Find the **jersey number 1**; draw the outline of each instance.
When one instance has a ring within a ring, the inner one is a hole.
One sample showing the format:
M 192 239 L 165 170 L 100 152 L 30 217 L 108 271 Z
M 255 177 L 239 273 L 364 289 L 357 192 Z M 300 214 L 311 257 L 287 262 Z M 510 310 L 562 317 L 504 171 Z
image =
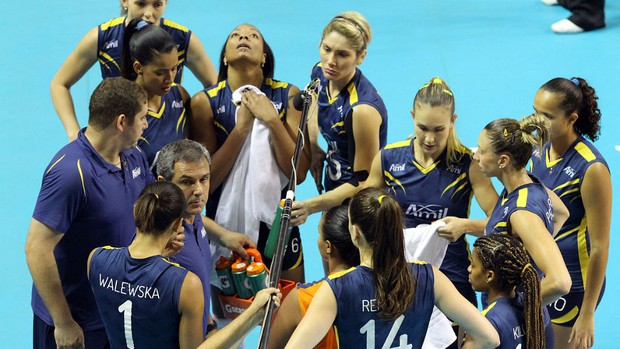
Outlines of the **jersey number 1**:
M 399 345 L 396 347 L 391 347 L 404 319 L 404 315 L 401 315 L 396 319 L 389 332 L 387 337 L 381 348 L 382 349 L 412 349 L 413 345 L 408 343 L 408 334 L 402 334 L 399 338 Z M 370 320 L 360 329 L 360 333 L 362 334 L 366 333 L 366 349 L 375 349 L 375 320 Z
M 126 344 L 128 349 L 134 349 L 134 343 L 132 333 L 132 323 L 131 319 L 132 315 L 132 303 L 129 299 L 122 304 L 118 307 L 118 311 L 123 314 L 124 321 L 124 325 Z

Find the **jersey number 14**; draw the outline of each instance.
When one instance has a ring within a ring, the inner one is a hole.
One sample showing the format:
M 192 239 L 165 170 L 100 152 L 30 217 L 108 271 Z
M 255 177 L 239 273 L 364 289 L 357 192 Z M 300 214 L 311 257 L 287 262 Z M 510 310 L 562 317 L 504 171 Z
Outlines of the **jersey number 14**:
M 395 321 L 391 328 L 385 341 L 381 347 L 381 349 L 412 349 L 413 345 L 408 343 L 408 334 L 402 334 L 399 338 L 399 342 L 398 346 L 394 347 L 391 346 L 394 341 L 404 319 L 404 315 L 400 315 Z M 366 349 L 375 349 L 375 320 L 370 320 L 360 329 L 360 333 L 362 334 L 366 333 Z

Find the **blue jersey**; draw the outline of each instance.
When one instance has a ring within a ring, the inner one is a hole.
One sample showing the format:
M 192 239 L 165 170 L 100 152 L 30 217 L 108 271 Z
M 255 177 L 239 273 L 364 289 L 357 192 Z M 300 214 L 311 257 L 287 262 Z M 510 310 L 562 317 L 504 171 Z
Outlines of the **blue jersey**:
M 353 174 L 355 151 L 353 139 L 352 121 L 351 117 L 354 107 L 358 105 L 369 105 L 376 109 L 382 118 L 382 122 L 379 131 L 380 148 L 385 147 L 387 140 L 387 110 L 381 97 L 367 78 L 357 68 L 355 75 L 344 89 L 335 97 L 329 95 L 329 82 L 323 74 L 320 62 L 312 69 L 311 79 L 319 78 L 322 88 L 318 97 L 318 123 L 319 129 L 328 144 L 324 185 L 327 192 L 353 179 Z M 365 140 L 356 140 L 360 143 Z
M 137 147 L 120 153 L 122 168 L 118 168 L 104 160 L 96 151 L 85 136 L 83 130 L 78 133 L 78 138 L 61 149 L 53 158 L 45 172 L 34 212 L 32 217 L 50 228 L 65 234 L 55 248 L 54 253 L 64 293 L 75 321 L 86 331 L 103 328 L 86 275 L 86 264 L 88 255 L 94 248 L 107 245 L 128 246 L 135 233 L 135 223 L 133 217 L 133 205 L 143 188 L 154 179 L 150 171 L 143 153 Z M 52 319 L 35 287 L 33 287 L 32 302 L 33 312 L 49 325 L 53 326 Z
M 540 217 L 549 233 L 553 235 L 553 219 L 554 213 L 551 201 L 544 186 L 535 177 L 531 177 L 534 182 L 523 185 L 508 194 L 505 188 L 501 194 L 489 219 L 485 228 L 485 235 L 489 235 L 495 233 L 506 233 L 512 235 L 510 224 L 510 218 L 513 213 L 520 210 L 529 211 Z
M 236 122 L 236 106 L 232 99 L 232 91 L 226 80 L 224 80 L 215 85 L 208 88 L 203 91 L 207 96 L 209 100 L 213 115 L 218 148 L 222 146 L 230 133 L 234 129 Z M 266 78 L 260 88 L 260 89 L 273 104 L 282 122 L 286 124 L 287 113 L 289 105 L 289 93 L 292 85 L 286 82 Z M 221 193 L 222 185 L 209 196 L 206 210 L 207 216 L 213 218 L 215 217 Z M 288 268 L 287 264 L 289 264 L 294 268 L 301 264 L 303 260 L 301 249 L 295 252 L 289 247 L 285 253 L 284 268 Z M 264 249 L 262 241 L 266 241 L 270 230 L 267 224 L 260 224 L 259 229 L 259 252 L 263 253 Z M 291 233 L 291 237 L 299 236 L 299 227 L 293 227 Z M 285 197 L 286 187 L 281 194 L 281 198 Z M 299 257 L 295 260 L 290 259 L 297 255 Z M 270 224 L 273 222 L 263 222 Z
M 403 141 L 387 145 L 381 152 L 381 160 L 383 176 L 388 190 L 400 204 L 404 214 L 406 228 L 412 228 L 422 224 L 429 224 L 447 216 L 454 216 L 462 218 L 468 218 L 473 191 L 469 175 L 469 169 L 471 162 L 471 151 L 462 146 L 458 151 L 458 162 L 448 164 L 446 157 L 446 152 L 442 153 L 433 164 L 427 167 L 422 167 L 414 158 L 414 139 Z M 459 283 L 468 283 L 468 275 L 467 268 L 470 263 L 470 250 L 464 234 L 458 240 L 449 244 L 441 269 L 452 282 Z
M 119 17 L 104 23 L 98 26 L 97 58 L 100 64 L 102 78 L 115 77 L 121 76 L 121 66 L 124 34 L 126 26 L 126 17 Z M 188 28 L 161 17 L 159 26 L 170 34 L 177 47 L 178 53 L 178 70 L 174 82 L 181 83 L 183 72 L 183 68 L 185 64 L 191 36 L 191 32 Z
M 185 139 L 187 136 L 187 123 L 186 110 L 180 88 L 177 84 L 173 84 L 169 92 L 162 96 L 160 107 L 157 112 L 149 110 L 147 116 L 148 128 L 144 130 L 138 144 L 145 153 L 147 157 L 148 163 L 152 166 L 157 153 L 167 144 L 177 140 Z
M 198 276 L 202 284 L 204 295 L 203 333 L 206 335 L 206 330 L 208 322 L 210 299 L 210 283 L 211 257 L 211 252 L 209 244 L 209 240 L 200 214 L 195 214 L 193 225 L 183 220 L 184 233 L 186 237 L 184 241 L 184 246 L 181 251 L 170 259 L 174 262 L 194 273 Z
M 355 267 L 343 272 L 330 275 L 327 280 L 337 300 L 337 314 L 334 324 L 338 343 L 340 348 L 375 348 L 382 347 L 386 348 L 405 347 L 416 349 L 421 348 L 426 334 L 434 304 L 434 276 L 432 266 L 427 264 L 409 264 L 413 276 L 416 280 L 415 287 L 415 296 L 412 304 L 406 312 L 393 321 L 389 321 L 379 317 L 375 296 L 376 292 L 372 273 L 372 269 L 363 266 Z
M 492 302 L 482 313 L 498 332 L 500 339 L 500 345 L 497 349 L 512 349 L 525 347 L 525 327 L 524 312 L 521 297 L 513 298 L 499 298 Z
M 181 288 L 187 274 L 187 270 L 166 260 L 161 256 L 154 256 L 142 259 L 135 259 L 131 257 L 127 248 L 113 248 L 108 246 L 97 250 L 91 258 L 89 280 L 112 348 L 179 348 L 179 328 L 180 320 L 179 307 Z
M 215 85 L 203 90 L 209 100 L 213 115 L 218 148 L 222 146 L 230 133 L 234 129 L 236 122 L 236 106 L 232 99 L 232 92 L 227 81 L 224 80 Z M 268 78 L 266 78 L 260 89 L 272 102 L 277 111 L 282 122 L 286 122 L 286 118 L 288 107 L 288 97 L 291 84 Z M 213 218 L 215 216 L 217 207 L 221 193 L 221 186 L 210 195 L 207 207 L 207 215 Z
M 592 164 L 600 162 L 609 168 L 605 160 L 591 142 L 580 136 L 566 151 L 561 158 L 553 161 L 549 160 L 550 143 L 545 145 L 542 156 L 532 156 L 531 170 L 546 186 L 554 191 L 562 200 L 570 212 L 570 216 L 555 238 L 568 270 L 571 276 L 572 284 L 571 291 L 585 291 L 586 278 L 589 264 L 590 252 L 590 246 L 586 215 L 581 194 L 581 188 L 586 171 Z

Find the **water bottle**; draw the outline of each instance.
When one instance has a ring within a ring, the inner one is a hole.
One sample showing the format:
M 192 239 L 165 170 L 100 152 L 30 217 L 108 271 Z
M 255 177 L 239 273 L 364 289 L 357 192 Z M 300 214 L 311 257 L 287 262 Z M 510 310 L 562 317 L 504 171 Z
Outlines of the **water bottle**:
M 264 264 L 261 262 L 253 262 L 247 267 L 246 272 L 247 277 L 253 295 L 255 296 L 261 290 L 267 287 L 267 281 L 268 283 L 267 275 L 267 271 Z
M 231 265 L 232 274 L 232 278 L 237 294 L 238 298 L 247 299 L 251 298 L 252 294 L 250 288 L 246 274 L 248 263 L 245 261 L 239 259 Z
M 220 282 L 221 286 L 222 293 L 228 296 L 234 295 L 236 291 L 233 282 L 231 267 L 233 260 L 224 256 L 221 256 L 216 264 L 216 273 Z

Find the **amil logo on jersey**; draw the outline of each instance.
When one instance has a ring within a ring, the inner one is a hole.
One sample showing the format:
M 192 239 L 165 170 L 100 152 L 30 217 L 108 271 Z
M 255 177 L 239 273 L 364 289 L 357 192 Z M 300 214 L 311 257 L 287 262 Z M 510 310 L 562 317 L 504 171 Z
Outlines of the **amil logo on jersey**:
M 111 40 L 113 41 L 109 41 L 104 44 L 104 47 L 106 50 L 112 48 L 117 48 L 118 46 L 118 40 Z
M 430 219 L 434 220 L 446 217 L 448 213 L 448 208 L 444 208 L 439 205 L 434 205 L 432 204 L 428 205 L 414 204 L 410 204 L 405 213 L 407 215 L 408 215 L 424 219 Z
M 139 167 L 132 169 L 132 176 L 134 179 L 139 176 L 140 176 L 141 172 L 141 168 Z
M 391 164 L 389 170 L 389 172 L 400 172 L 405 170 L 405 164 L 407 163 L 404 163 L 400 164 Z
M 173 101 L 172 104 L 172 108 L 183 108 L 183 101 Z
M 567 166 L 567 167 L 563 169 L 563 173 L 564 172 L 571 178 L 573 178 L 576 173 L 576 171 L 572 168 L 569 166 Z

